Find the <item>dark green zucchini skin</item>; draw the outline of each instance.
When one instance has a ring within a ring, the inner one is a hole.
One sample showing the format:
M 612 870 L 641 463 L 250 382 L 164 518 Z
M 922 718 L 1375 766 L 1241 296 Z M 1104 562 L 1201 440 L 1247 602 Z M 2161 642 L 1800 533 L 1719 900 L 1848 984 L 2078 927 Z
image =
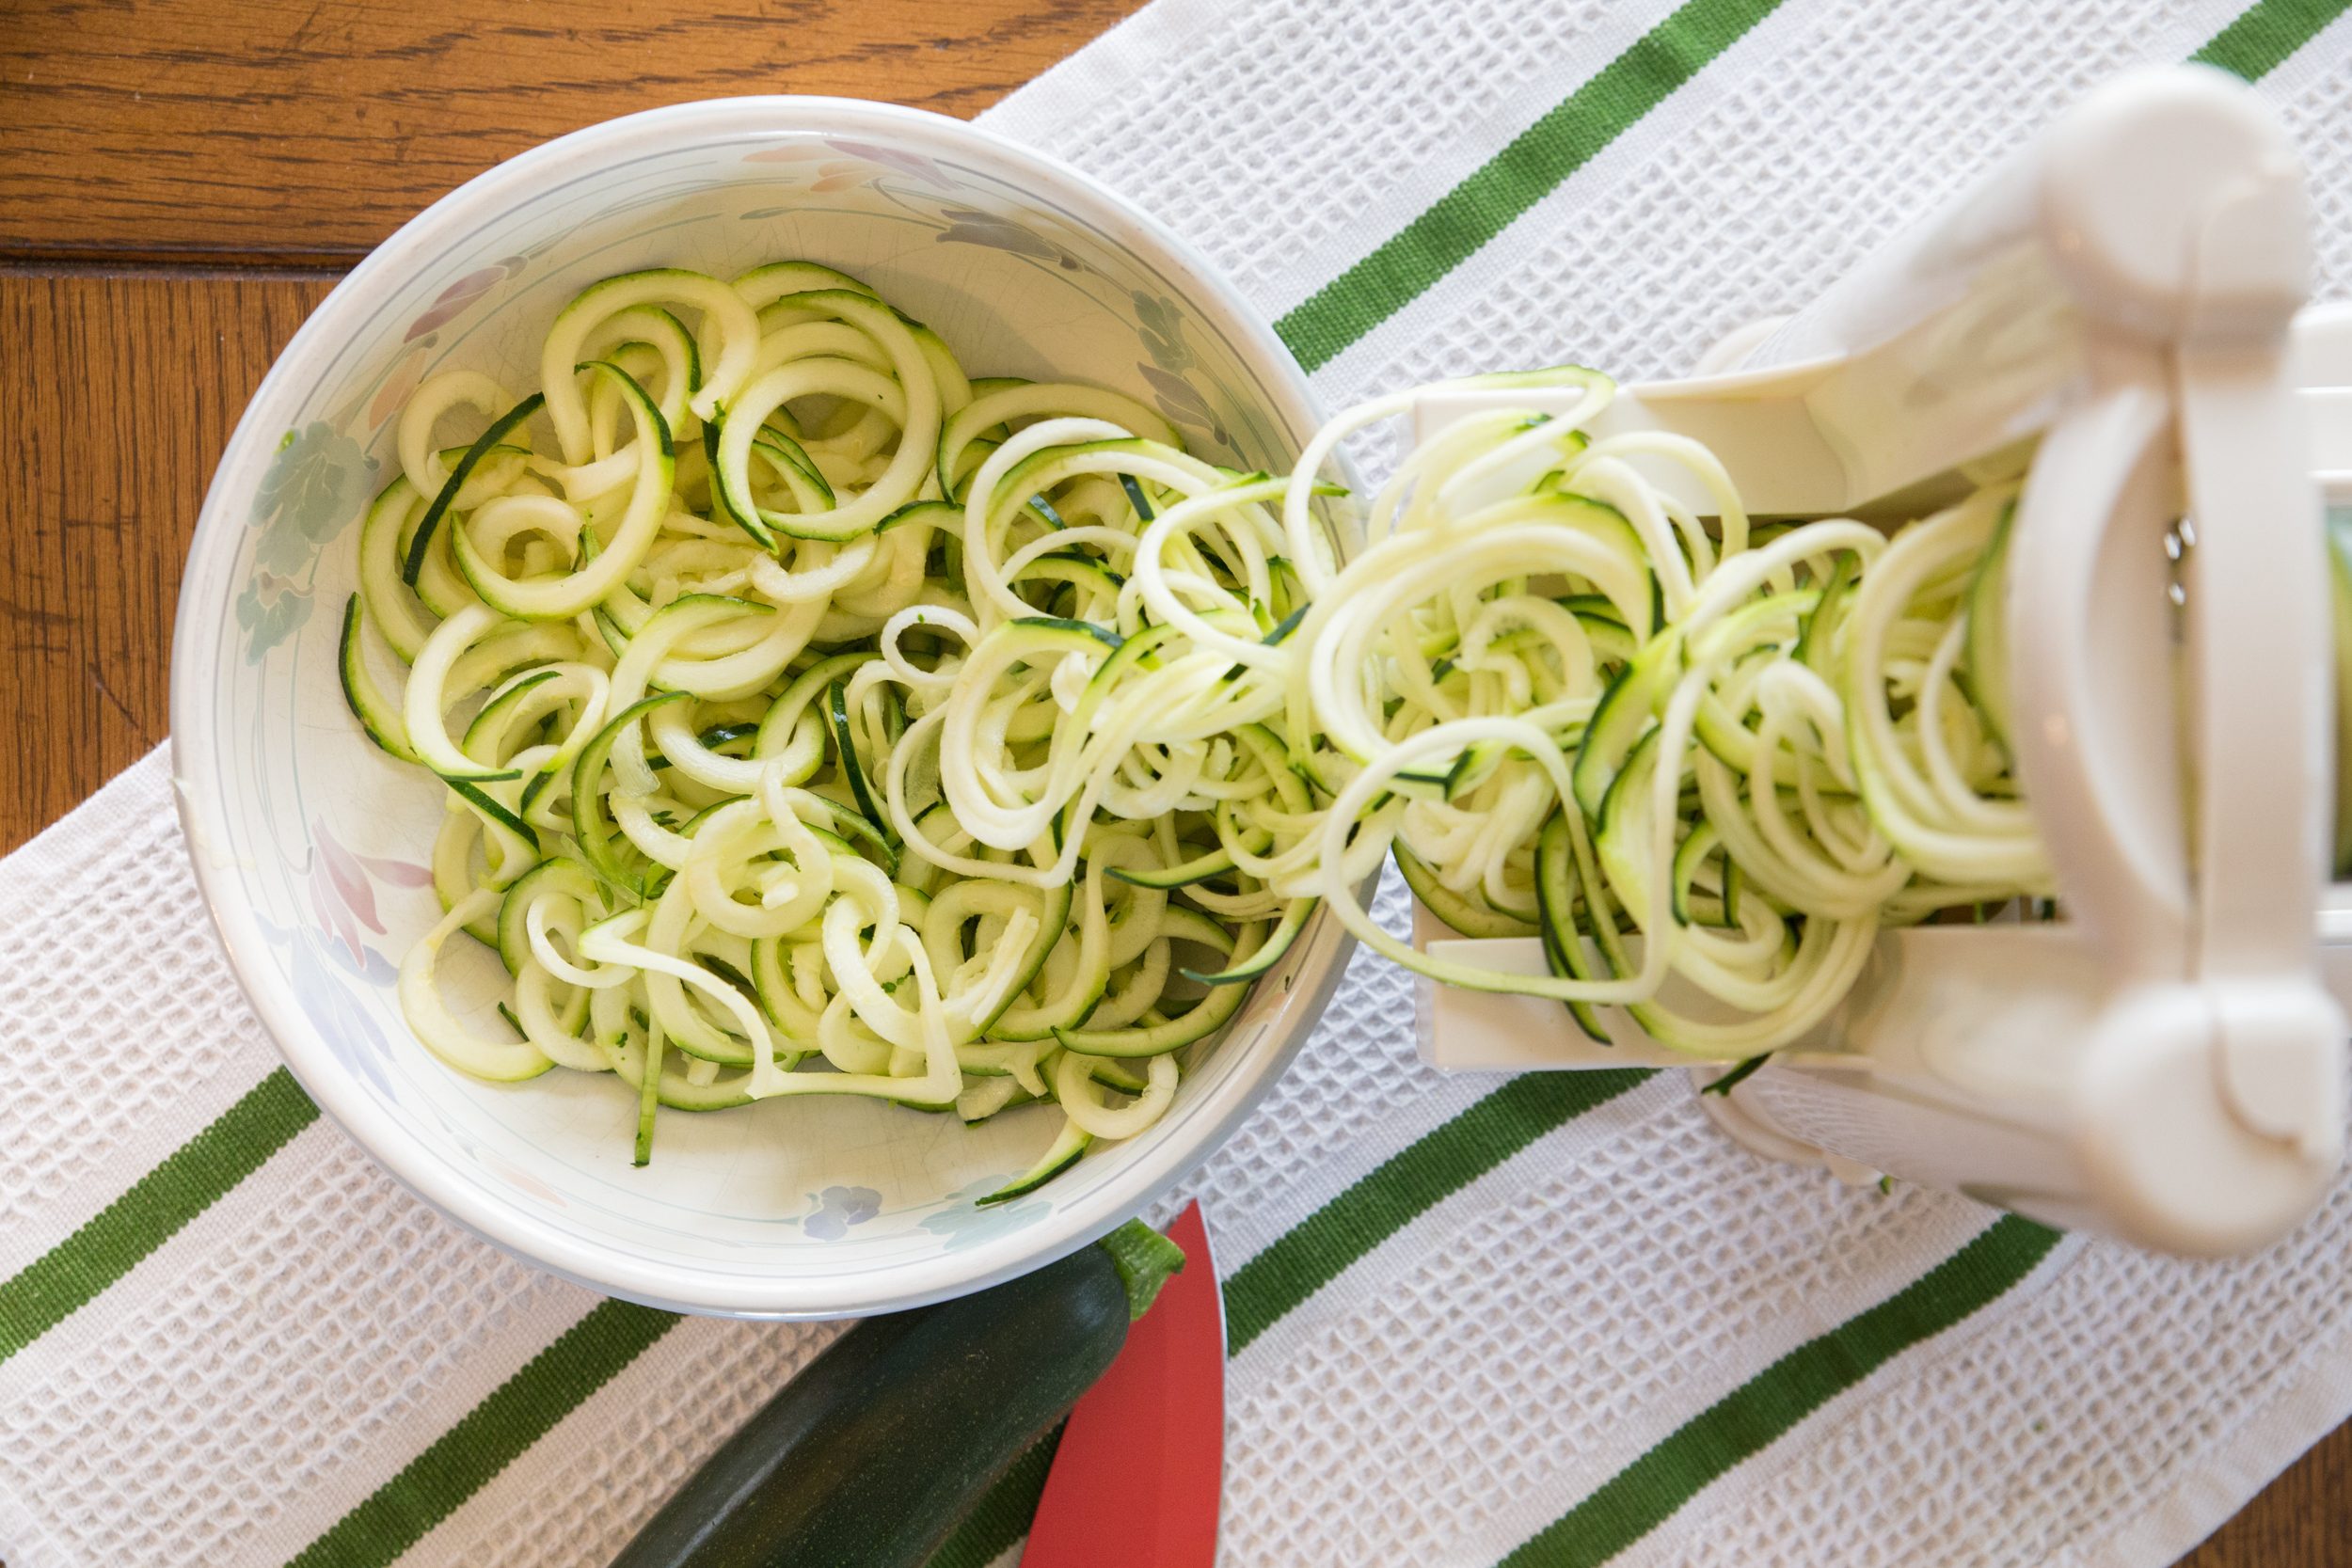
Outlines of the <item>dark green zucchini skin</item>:
M 1117 1265 L 1102 1246 L 1089 1245 L 1030 1275 L 950 1302 L 863 1321 L 840 1337 L 719 1449 L 612 1561 L 612 1568 L 921 1568 L 998 1476 L 1059 1420 L 1109 1367 L 1128 1333 L 1129 1300 Z

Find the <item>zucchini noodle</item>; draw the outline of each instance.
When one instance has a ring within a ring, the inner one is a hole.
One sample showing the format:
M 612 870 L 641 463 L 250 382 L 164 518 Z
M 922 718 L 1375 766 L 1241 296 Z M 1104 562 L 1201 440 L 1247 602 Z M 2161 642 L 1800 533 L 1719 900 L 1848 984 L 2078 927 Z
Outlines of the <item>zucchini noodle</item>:
M 465 371 L 425 381 L 399 422 L 400 472 L 368 510 L 341 653 L 346 695 L 375 743 L 442 780 L 449 810 L 432 858 L 445 917 L 403 962 L 399 997 L 418 1038 L 459 1070 L 513 1081 L 556 1067 L 613 1074 L 639 1104 L 635 1157 L 649 1159 L 658 1109 L 702 1112 L 787 1095 L 860 1095 L 977 1121 L 1037 1101 L 1059 1113 L 1039 1162 L 983 1202 L 1032 1189 L 1103 1140 L 1142 1133 L 1322 905 L 1367 945 L 1441 982 L 1552 997 L 1597 1037 L 1611 1007 L 1665 1044 L 1721 1060 L 1775 1050 L 1836 1006 L 1885 924 L 2048 894 L 2051 879 L 1985 692 L 2007 655 L 1972 610 L 1994 605 L 2012 487 L 1994 486 L 1892 535 L 1851 520 L 1755 526 L 1711 453 L 1667 435 L 1589 436 L 1614 386 L 1581 368 L 1477 378 L 1479 388 L 1578 392 L 1569 414 L 1483 413 L 1440 432 L 1349 517 L 1320 472 L 1347 434 L 1412 407 L 1402 393 L 1340 417 L 1284 475 L 1236 472 L 1194 457 L 1152 409 L 1100 388 L 967 377 L 944 341 L 850 277 L 787 261 L 726 281 L 668 268 L 599 282 L 557 315 L 528 396 Z M 1424 906 L 1466 936 L 1541 936 L 1552 973 L 1520 977 L 1417 953 L 1371 920 L 1359 891 L 1391 854 Z M 504 1040 L 478 1035 L 441 998 L 438 958 L 460 932 L 491 947 L 511 977 Z M 1675 465 L 1717 499 L 1707 525 L 1657 479 Z M 376 641 L 406 670 L 395 691 L 377 680 Z
M 2017 487 L 1997 483 L 1893 533 L 1850 519 L 1753 526 L 1720 463 L 1700 444 L 1660 432 L 1589 437 L 1613 389 L 1606 379 L 1574 367 L 1472 381 L 1481 388 L 1569 387 L 1581 394 L 1565 416 L 1491 411 L 1459 422 L 1415 450 L 1367 509 L 1363 546 L 1327 572 L 1282 659 L 1284 745 L 1327 807 L 1273 829 L 1253 863 L 1277 893 L 1322 900 L 1365 943 L 1440 983 L 1556 998 L 1595 1039 L 1609 1038 L 1599 1010 L 1618 1006 L 1652 1039 L 1708 1060 L 1744 1059 L 1779 1048 L 1822 1021 L 1854 984 L 1881 927 L 2051 895 L 2053 878 L 1994 721 L 1976 698 L 2004 679 L 1997 628 L 1979 628 L 1975 607 L 1997 620 L 2002 538 Z M 1468 937 L 1541 936 L 1550 974 L 1518 976 L 1416 952 L 1373 922 L 1355 892 L 1383 850 L 1391 851 L 1425 908 Z M 1671 465 L 1713 497 L 1721 515 L 1707 528 L 1659 480 Z M 1319 437 L 1288 481 L 1286 515 L 1295 537 L 1301 499 L 1333 443 Z M 1410 408 L 1400 397 L 1334 421 L 1343 430 Z M 1167 562 L 1146 549 L 1135 568 L 1152 599 Z
M 418 1039 L 460 1071 L 512 1082 L 558 1067 L 613 1075 L 638 1103 L 635 1158 L 649 1159 L 659 1110 L 706 1112 L 788 1095 L 858 1095 L 977 1121 L 1035 1101 L 1061 1113 L 1039 1163 L 983 1202 L 1028 1191 L 1101 1139 L 1131 1138 L 1155 1123 L 1247 990 L 1304 924 L 1256 875 L 1228 863 L 1189 876 L 1245 753 L 1216 742 L 1216 680 L 1205 679 L 1196 740 L 1116 695 L 1117 673 L 1152 657 L 1147 638 L 1102 678 L 1139 620 L 1125 571 L 1155 497 L 1215 492 L 1232 476 L 1184 454 L 1173 427 L 1134 399 L 1089 386 L 968 379 L 946 343 L 853 278 L 809 262 L 778 262 L 729 281 L 672 268 L 630 274 L 591 286 L 556 315 L 527 396 L 472 371 L 435 375 L 413 392 L 398 424 L 399 474 L 369 508 L 340 654 L 346 697 L 377 745 L 443 781 L 449 807 L 432 858 L 445 916 L 404 959 L 398 997 Z M 495 1039 L 444 1000 L 438 967 L 460 932 L 493 949 L 511 979 Z M 1232 562 L 1187 554 L 1198 586 L 1244 617 L 1274 591 L 1262 550 Z

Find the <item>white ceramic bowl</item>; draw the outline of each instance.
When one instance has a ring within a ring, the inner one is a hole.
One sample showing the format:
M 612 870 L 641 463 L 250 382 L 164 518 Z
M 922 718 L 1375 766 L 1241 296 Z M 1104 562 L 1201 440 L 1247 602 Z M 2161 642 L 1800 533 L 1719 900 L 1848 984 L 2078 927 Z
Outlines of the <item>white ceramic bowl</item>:
M 1234 1127 L 1304 1039 L 1343 967 L 1346 943 L 1335 922 L 1322 921 L 1260 990 L 1164 1119 L 1143 1136 L 1099 1150 L 1032 1196 L 989 1211 L 970 1200 L 1034 1160 L 1054 1130 L 1050 1111 L 1012 1112 L 979 1128 L 866 1101 L 775 1101 L 708 1116 L 665 1113 L 650 1167 L 629 1165 L 633 1099 L 612 1077 L 559 1071 L 516 1086 L 478 1083 L 447 1070 L 407 1035 L 391 990 L 398 958 L 438 912 L 423 873 L 443 791 L 372 748 L 344 709 L 333 658 L 362 506 L 392 470 L 396 409 L 420 378 L 445 365 L 485 368 L 510 386 L 534 385 L 538 342 L 555 310 L 588 281 L 644 265 L 679 264 L 724 276 L 771 259 L 807 258 L 852 272 L 942 333 L 972 372 L 1084 378 L 1158 403 L 1201 454 L 1244 467 L 1287 463 L 1316 420 L 1302 376 L 1268 326 L 1181 242 L 1072 169 L 966 125 L 923 113 L 855 102 L 780 97 L 703 103 L 638 115 L 568 135 L 485 173 L 402 229 L 335 290 L 291 343 L 255 396 L 220 464 L 197 530 L 178 612 L 172 687 L 175 770 L 197 874 L 235 972 L 295 1074 L 323 1109 L 421 1196 L 491 1241 L 594 1289 L 681 1310 L 759 1316 L 847 1316 L 946 1297 L 1029 1270 L 1100 1235 L 1172 1184 Z

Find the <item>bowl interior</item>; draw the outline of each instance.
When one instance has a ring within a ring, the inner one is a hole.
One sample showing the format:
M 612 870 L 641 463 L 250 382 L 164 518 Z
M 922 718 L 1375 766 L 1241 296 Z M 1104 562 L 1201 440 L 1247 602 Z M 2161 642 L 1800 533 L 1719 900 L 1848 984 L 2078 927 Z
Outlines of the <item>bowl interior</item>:
M 1258 993 L 1155 1130 L 1095 1154 L 1035 1196 L 984 1212 L 970 1200 L 1032 1163 L 1057 1125 L 1050 1110 L 1011 1112 L 978 1128 L 864 1101 L 769 1102 L 706 1117 L 665 1113 L 650 1167 L 630 1166 L 633 1097 L 615 1078 L 557 1071 L 518 1086 L 473 1082 L 431 1059 L 404 1026 L 392 990 L 399 957 L 439 912 L 427 872 L 443 791 L 371 747 L 345 710 L 333 658 L 362 507 L 396 469 L 395 425 L 403 400 L 424 375 L 462 365 L 530 390 L 546 324 L 580 287 L 634 267 L 677 264 L 726 276 L 769 260 L 811 259 L 854 273 L 945 337 L 970 373 L 1092 380 L 1157 404 L 1201 455 L 1244 468 L 1285 463 L 1311 431 L 1305 388 L 1269 333 L 1179 253 L 1074 178 L 951 123 L 903 111 L 767 99 L 644 115 L 550 145 L 469 185 L 403 231 L 325 304 L 257 396 L 217 475 L 189 566 L 175 662 L 175 741 L 193 851 L 239 974 L 311 1094 L 415 1188 L 492 1239 L 600 1289 L 689 1309 L 825 1315 L 930 1299 L 1022 1270 L 1105 1228 L 1186 1170 L 1278 1072 L 1339 970 L 1340 934 L 1320 928 Z M 445 963 L 455 997 L 485 1000 L 496 959 L 459 938 Z

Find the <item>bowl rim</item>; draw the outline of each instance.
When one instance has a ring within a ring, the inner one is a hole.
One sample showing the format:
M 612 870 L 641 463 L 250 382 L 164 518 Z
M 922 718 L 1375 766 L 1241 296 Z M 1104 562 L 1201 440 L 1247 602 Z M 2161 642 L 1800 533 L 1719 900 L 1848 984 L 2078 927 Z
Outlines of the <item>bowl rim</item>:
M 1277 414 L 1308 431 L 1322 420 L 1307 378 L 1263 314 L 1186 241 L 1079 169 L 972 123 L 900 105 L 806 94 L 705 100 L 642 111 L 571 132 L 483 171 L 406 222 L 342 279 L 283 349 L 248 402 L 215 469 L 191 541 L 176 611 L 169 685 L 174 795 L 200 896 L 236 979 L 288 1067 L 317 1105 L 412 1193 L 500 1249 L 595 1291 L 651 1306 L 708 1316 L 822 1320 L 911 1307 L 973 1291 L 1039 1268 L 1096 1239 L 1161 1196 L 1225 1140 L 1281 1076 L 1340 982 L 1353 942 L 1322 911 L 1305 934 L 1305 968 L 1279 1006 L 1253 1067 L 1216 1085 L 1189 1138 L 1143 1148 L 1115 1178 L 1007 1237 L 836 1279 L 791 1275 L 746 1275 L 645 1258 L 550 1225 L 464 1174 L 363 1089 L 336 1059 L 295 999 L 291 982 L 262 958 L 263 931 L 224 858 L 205 851 L 228 833 L 225 805 L 210 789 L 219 748 L 207 700 L 222 668 L 219 619 L 244 529 L 229 499 L 248 492 L 296 412 L 290 390 L 341 344 L 346 319 L 366 306 L 376 284 L 436 260 L 447 234 L 490 218 L 559 171 L 580 172 L 651 139 L 715 140 L 771 135 L 838 134 L 974 159 L 1060 203 L 1223 312 L 1222 325 L 1275 399 Z

